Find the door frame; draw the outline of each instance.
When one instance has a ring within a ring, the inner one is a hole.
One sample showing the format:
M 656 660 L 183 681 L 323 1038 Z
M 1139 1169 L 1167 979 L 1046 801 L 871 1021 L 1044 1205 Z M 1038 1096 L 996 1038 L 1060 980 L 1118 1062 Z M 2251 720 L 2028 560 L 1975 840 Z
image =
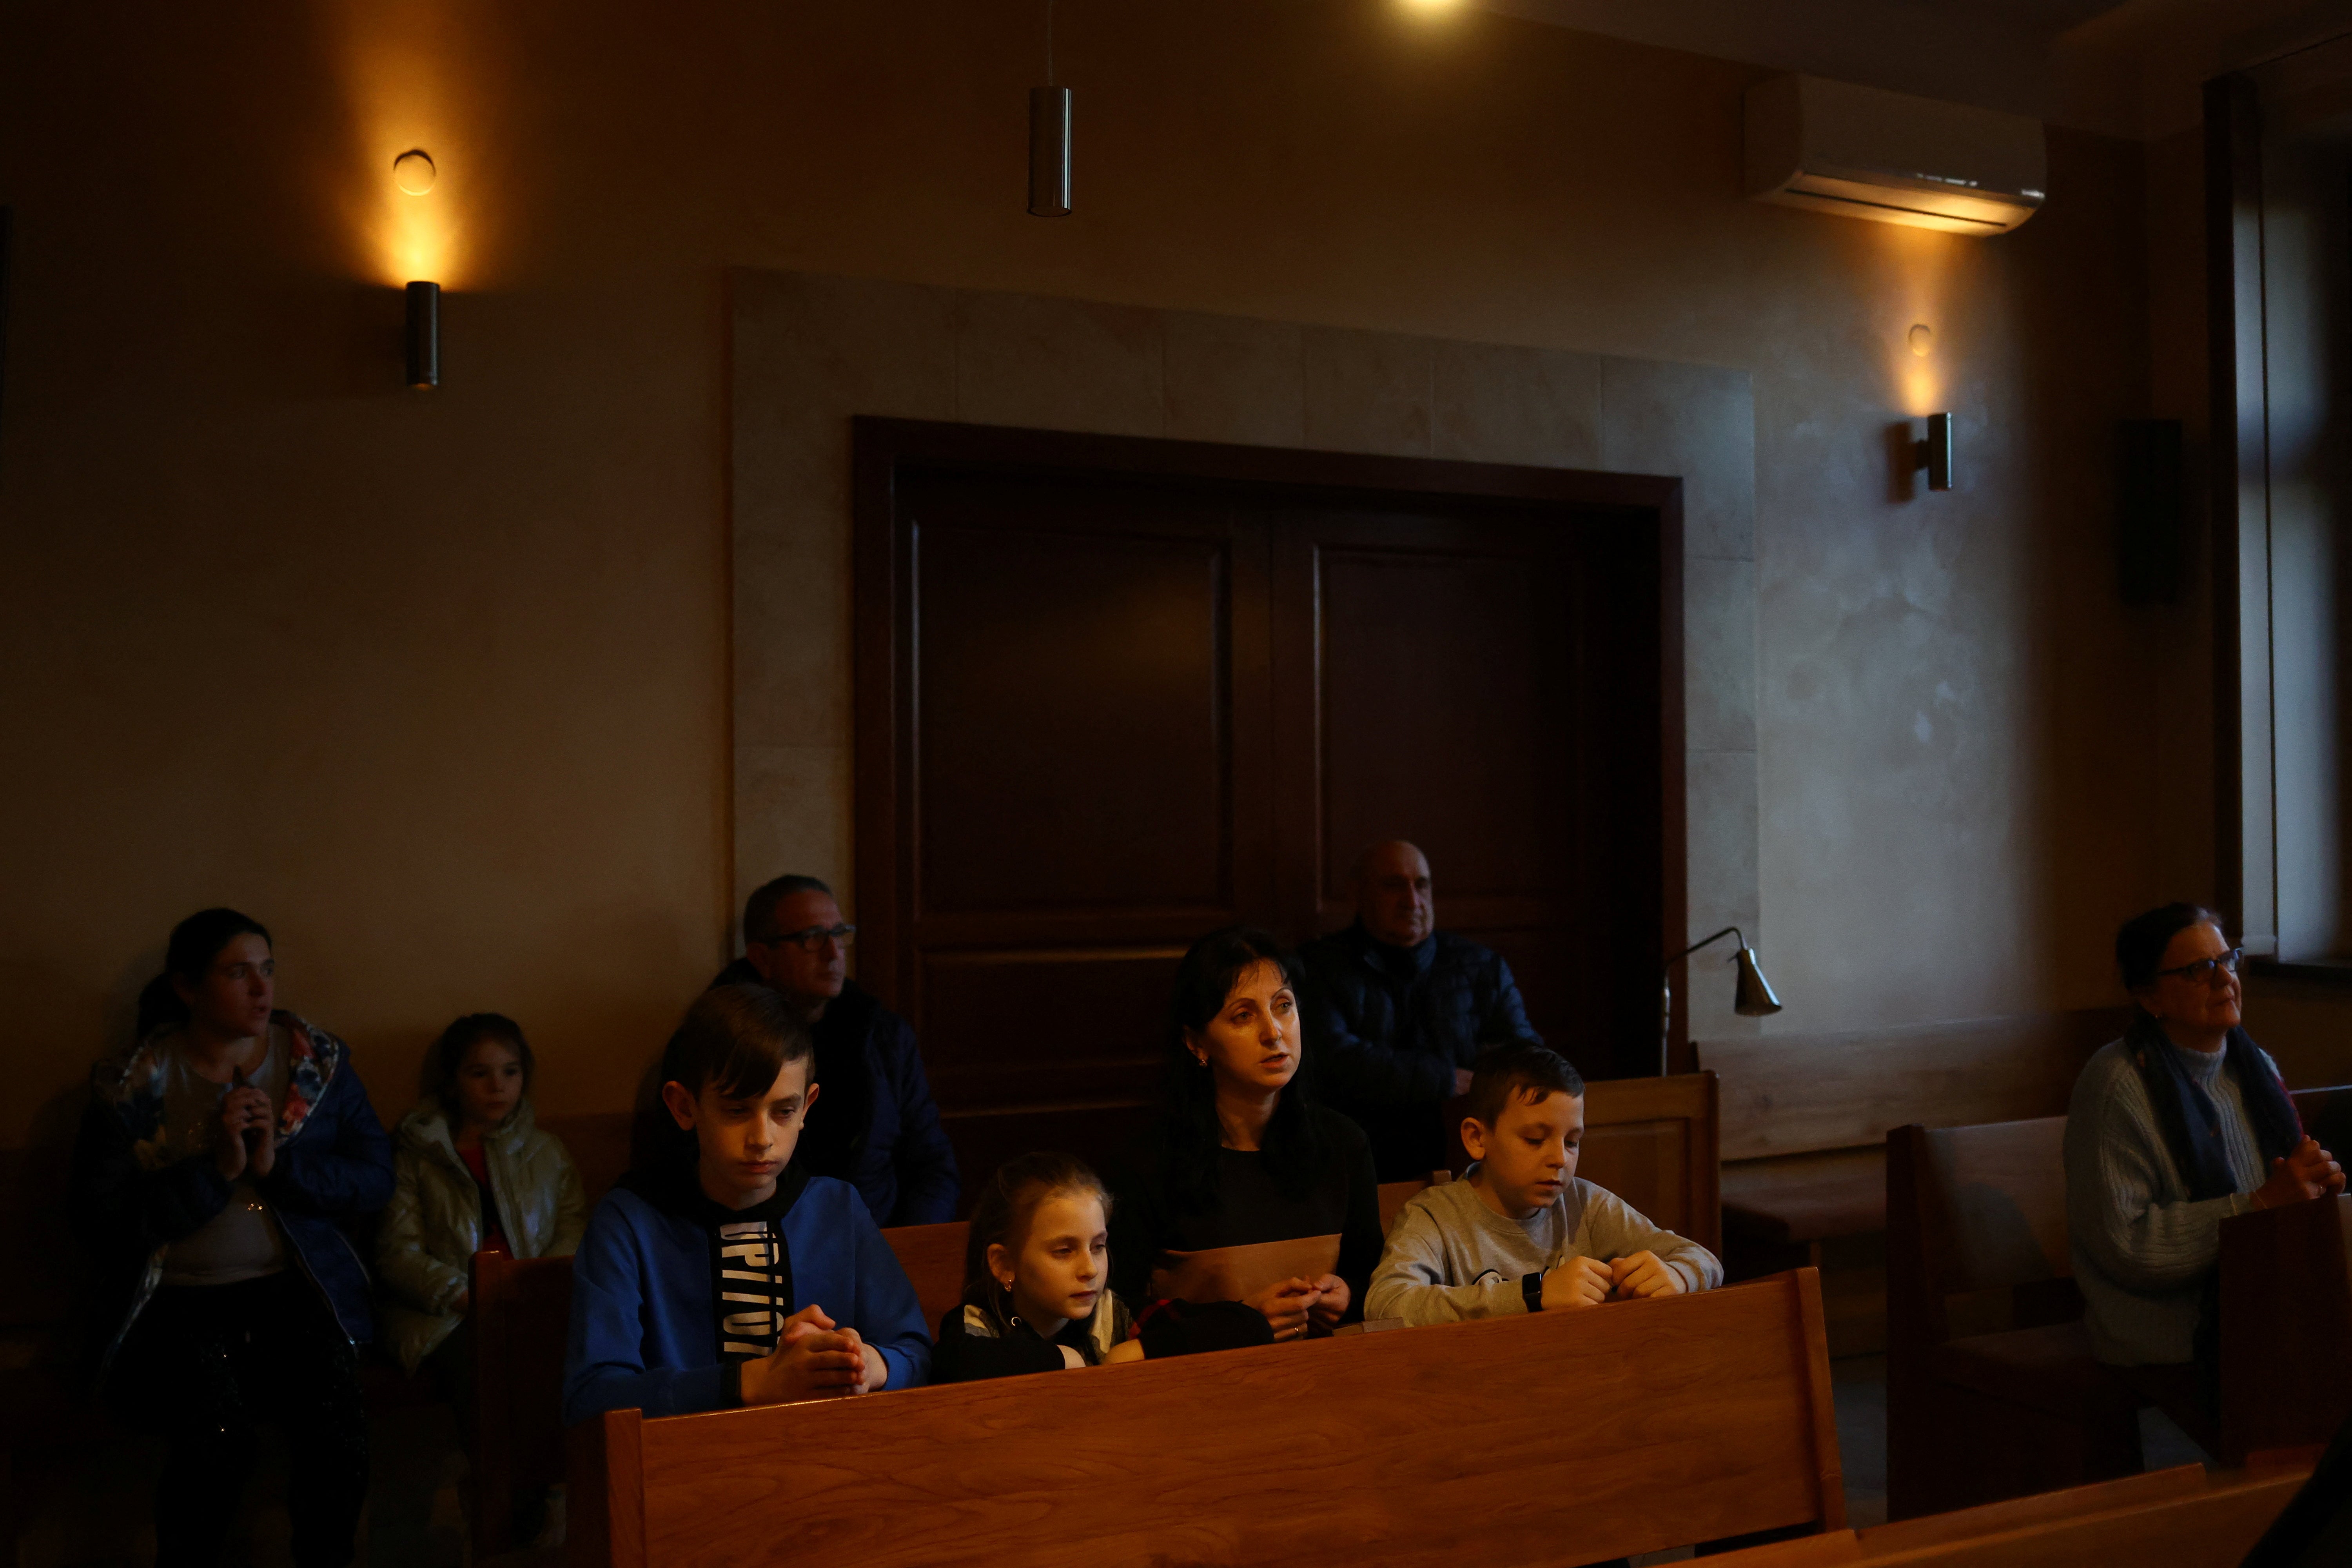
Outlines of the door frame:
M 951 468 L 969 471 L 1050 472 L 1282 489 L 1376 506 L 1384 500 L 1429 497 L 1622 511 L 1622 527 L 1645 536 L 1654 548 L 1658 627 L 1656 763 L 1660 786 L 1654 826 L 1660 847 L 1660 879 L 1652 952 L 1656 966 L 1687 942 L 1687 866 L 1684 678 L 1683 481 L 1678 478 L 1432 458 L 1341 453 L 858 416 L 852 417 L 853 851 L 857 896 L 859 983 L 890 1002 L 901 988 L 899 911 L 912 899 L 913 859 L 907 852 L 909 803 L 901 795 L 902 763 L 912 744 L 914 669 L 900 624 L 908 592 L 906 530 L 898 510 L 898 476 L 908 468 Z M 1685 1003 L 1678 987 L 1670 1021 L 1670 1061 L 1688 1057 Z

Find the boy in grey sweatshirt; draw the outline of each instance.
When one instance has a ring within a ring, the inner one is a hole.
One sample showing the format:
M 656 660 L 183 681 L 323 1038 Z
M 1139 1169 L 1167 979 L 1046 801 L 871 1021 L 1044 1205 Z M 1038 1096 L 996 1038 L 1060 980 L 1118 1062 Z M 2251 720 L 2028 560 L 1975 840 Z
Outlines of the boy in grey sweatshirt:
M 1514 1044 L 1486 1052 L 1475 1068 L 1462 1137 L 1474 1163 L 1463 1181 L 1432 1186 L 1411 1200 L 1399 1216 L 1368 1290 L 1365 1317 L 1425 1324 L 1527 1311 L 1583 1309 L 1606 1302 L 1710 1289 L 1722 1282 L 1722 1265 L 1707 1249 L 1655 1226 L 1612 1194 L 1573 1176 L 1583 1128 L 1583 1083 L 1568 1061 L 1542 1047 Z

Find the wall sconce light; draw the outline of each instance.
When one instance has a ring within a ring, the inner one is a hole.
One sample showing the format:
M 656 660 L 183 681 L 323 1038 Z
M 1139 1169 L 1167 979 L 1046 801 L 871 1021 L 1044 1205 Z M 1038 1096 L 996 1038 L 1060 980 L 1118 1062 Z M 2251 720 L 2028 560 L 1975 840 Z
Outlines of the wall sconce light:
M 1054 217 L 1069 216 L 1072 210 L 1072 159 L 1071 143 L 1072 96 L 1070 89 L 1048 86 L 1030 89 L 1030 160 L 1027 211 L 1033 216 Z
M 1931 490 L 1948 491 L 1953 486 L 1953 449 L 1952 416 L 1948 413 L 1937 413 L 1927 416 L 1927 437 L 1916 443 L 1915 468 L 1927 469 L 1928 476 L 1928 487 Z
M 1047 0 L 1045 18 L 1045 79 L 1048 84 L 1030 90 L 1030 146 L 1027 212 L 1034 216 L 1057 217 L 1069 216 L 1072 210 L 1072 94 L 1069 89 L 1054 85 L 1054 0 Z
M 1761 972 L 1754 953 L 1737 926 L 1724 929 L 1669 957 L 1663 967 L 1662 990 L 1662 1027 L 1659 1068 L 1662 1077 L 1669 1071 L 1668 1050 L 1671 1034 L 1672 996 L 1671 976 L 1674 964 L 1728 934 L 1738 939 L 1739 947 L 1734 960 L 1738 966 L 1733 1011 L 1740 1016 L 1762 1017 L 1782 1011 L 1782 1005 Z
M 436 388 L 439 381 L 438 345 L 438 321 L 439 284 L 430 281 L 410 281 L 405 288 L 406 319 L 406 384 L 415 389 Z

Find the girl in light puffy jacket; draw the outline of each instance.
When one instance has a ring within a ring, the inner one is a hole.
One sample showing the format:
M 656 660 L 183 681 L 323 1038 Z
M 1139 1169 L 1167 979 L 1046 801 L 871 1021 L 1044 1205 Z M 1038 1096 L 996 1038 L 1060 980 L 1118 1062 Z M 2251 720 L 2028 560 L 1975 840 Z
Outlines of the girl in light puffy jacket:
M 534 1068 L 532 1053 L 519 1026 L 503 1016 L 485 1013 L 460 1017 L 445 1030 L 430 1058 L 427 1097 L 403 1120 L 396 1135 L 396 1186 L 379 1231 L 378 1261 L 387 1297 L 383 1315 L 387 1347 L 410 1374 L 428 1361 L 464 1410 L 471 1387 L 471 1334 L 467 1330 L 470 1257 L 477 1251 L 496 1251 L 520 1259 L 572 1254 L 577 1249 L 587 1218 L 583 1188 L 572 1158 L 558 1139 L 536 1128 L 530 1095 Z

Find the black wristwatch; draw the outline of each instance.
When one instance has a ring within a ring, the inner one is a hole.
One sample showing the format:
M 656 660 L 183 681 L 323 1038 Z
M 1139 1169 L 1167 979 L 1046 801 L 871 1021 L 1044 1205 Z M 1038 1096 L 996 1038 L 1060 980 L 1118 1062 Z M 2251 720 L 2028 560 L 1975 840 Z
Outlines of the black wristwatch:
M 1530 1313 L 1541 1311 L 1543 1308 L 1544 1274 L 1538 1271 L 1523 1275 L 1521 1280 L 1522 1292 L 1527 1310 Z

